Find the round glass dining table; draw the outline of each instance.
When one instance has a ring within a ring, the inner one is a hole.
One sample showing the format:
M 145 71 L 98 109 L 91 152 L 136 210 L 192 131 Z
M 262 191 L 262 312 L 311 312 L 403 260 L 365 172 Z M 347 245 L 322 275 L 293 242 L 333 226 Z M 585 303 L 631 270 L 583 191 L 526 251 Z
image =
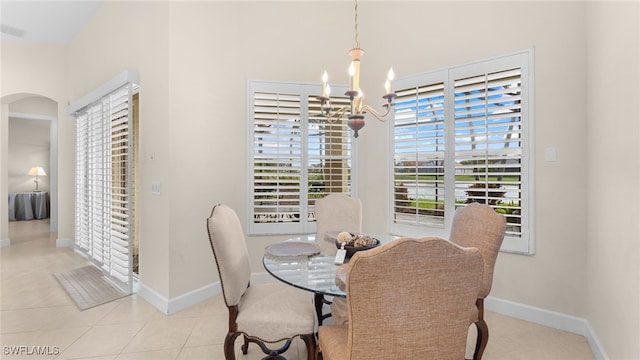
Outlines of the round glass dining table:
M 302 242 L 316 245 L 321 252 L 315 255 L 287 256 L 275 256 L 266 252 L 263 258 L 263 265 L 267 272 L 277 279 L 289 285 L 314 293 L 314 303 L 319 324 L 331 314 L 322 314 L 322 308 L 324 304 L 331 304 L 324 296 L 339 297 L 346 297 L 345 291 L 336 284 L 336 271 L 340 265 L 335 263 L 335 255 L 337 251 L 335 240 L 327 238 L 317 241 L 315 233 L 291 238 L 285 241 L 290 242 Z M 372 235 L 383 244 L 398 237 L 390 235 Z

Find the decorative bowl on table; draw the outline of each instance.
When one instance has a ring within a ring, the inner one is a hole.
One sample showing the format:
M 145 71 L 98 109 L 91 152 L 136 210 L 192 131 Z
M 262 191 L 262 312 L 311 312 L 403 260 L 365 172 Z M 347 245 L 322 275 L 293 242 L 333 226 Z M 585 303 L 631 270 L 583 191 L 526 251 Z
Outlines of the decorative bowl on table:
M 377 239 L 364 234 L 346 232 L 342 232 L 337 234 L 335 243 L 339 250 L 344 242 L 344 248 L 346 251 L 346 256 L 350 257 L 357 252 L 372 249 L 380 245 L 380 241 Z

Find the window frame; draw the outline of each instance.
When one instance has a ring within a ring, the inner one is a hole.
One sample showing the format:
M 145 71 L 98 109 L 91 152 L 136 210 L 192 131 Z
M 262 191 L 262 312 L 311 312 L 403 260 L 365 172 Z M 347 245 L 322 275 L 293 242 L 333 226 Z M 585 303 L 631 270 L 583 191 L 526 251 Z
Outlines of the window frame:
M 443 82 L 445 90 L 445 152 L 444 168 L 445 174 L 455 174 L 455 127 L 454 108 L 455 80 L 467 77 L 513 68 L 514 64 L 521 69 L 521 93 L 522 99 L 520 116 L 522 129 L 521 159 L 522 177 L 520 183 L 522 187 L 520 198 L 523 202 L 520 237 L 505 235 L 501 251 L 530 255 L 535 253 L 534 215 L 535 211 L 534 195 L 535 163 L 534 149 L 535 143 L 533 65 L 534 56 L 533 47 L 510 53 L 431 71 L 397 78 L 394 82 L 395 89 L 404 89 L 410 87 L 426 86 L 438 82 Z M 389 152 L 391 159 L 389 167 L 389 205 L 388 228 L 390 233 L 418 237 L 429 235 L 448 238 L 455 210 L 455 176 L 446 176 L 445 185 L 444 225 L 438 227 L 398 224 L 394 222 L 396 204 L 394 167 L 395 159 L 395 119 L 389 123 Z

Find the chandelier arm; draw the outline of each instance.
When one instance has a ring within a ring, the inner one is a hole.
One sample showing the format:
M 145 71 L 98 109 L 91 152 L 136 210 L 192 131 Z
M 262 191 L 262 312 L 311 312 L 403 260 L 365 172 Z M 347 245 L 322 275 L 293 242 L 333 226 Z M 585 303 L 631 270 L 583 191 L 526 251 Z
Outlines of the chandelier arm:
M 328 122 L 334 123 L 344 116 L 344 114 L 350 111 L 350 107 L 345 106 L 335 110 L 324 116 L 326 117 Z
M 380 113 L 373 108 L 368 105 L 363 105 L 362 108 L 361 113 L 368 113 L 372 114 L 375 118 L 382 122 L 386 122 L 388 119 L 389 115 L 391 112 L 391 106 L 386 105 L 386 110 L 384 113 Z

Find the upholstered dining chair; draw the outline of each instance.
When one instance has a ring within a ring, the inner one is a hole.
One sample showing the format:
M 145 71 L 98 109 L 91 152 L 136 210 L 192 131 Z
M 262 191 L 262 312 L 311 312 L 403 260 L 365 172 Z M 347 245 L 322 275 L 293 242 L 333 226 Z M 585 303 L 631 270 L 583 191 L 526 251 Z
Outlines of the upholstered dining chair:
M 207 229 L 218 271 L 224 299 L 229 312 L 229 327 L 224 343 L 225 360 L 235 360 L 235 341 L 238 336 L 243 335 L 244 341 L 242 352 L 247 355 L 249 343 L 256 343 L 266 355 L 265 359 L 285 359 L 281 354 L 287 350 L 295 336 L 300 338 L 306 343 L 308 359 L 315 359 L 316 348 L 315 333 L 315 313 L 311 294 L 282 283 L 250 285 L 251 274 L 248 251 L 242 227 L 235 211 L 223 203 L 214 207 L 207 221 Z M 285 344 L 276 350 L 268 347 L 281 342 Z
M 324 240 L 326 233 L 330 231 L 337 231 L 358 232 L 362 232 L 362 204 L 360 199 L 343 193 L 332 193 L 315 201 L 316 233 L 316 238 L 320 241 Z M 331 242 L 333 254 L 336 250 L 335 243 Z
M 317 199 L 315 203 L 316 230 L 316 237 L 317 241 L 324 254 L 336 255 L 337 249 L 333 240 L 329 241 L 325 240 L 325 234 L 330 231 L 344 231 L 358 233 L 362 232 L 362 204 L 360 199 L 341 193 L 331 193 L 323 198 Z M 347 322 L 346 307 L 346 301 L 342 298 L 335 298 L 331 301 L 325 301 L 325 303 L 330 304 L 331 314 L 334 324 L 343 324 Z
M 483 259 L 482 281 L 476 302 L 478 316 L 474 321 L 477 331 L 477 339 L 473 359 L 480 360 L 487 345 L 489 335 L 488 326 L 484 319 L 484 300 L 490 292 L 492 285 L 495 264 L 506 230 L 506 220 L 504 216 L 498 213 L 489 205 L 477 203 L 472 203 L 456 210 L 454 215 L 449 241 L 464 247 L 475 247 L 481 252 Z
M 348 316 L 348 325 L 321 325 L 318 330 L 319 359 L 329 360 L 356 359 L 420 359 L 459 360 L 464 358 L 468 330 L 471 319 L 475 316 L 475 304 L 482 275 L 482 258 L 478 249 L 460 247 L 441 238 L 430 237 L 421 239 L 401 238 L 367 251 L 355 253 L 347 265 L 346 287 Z

